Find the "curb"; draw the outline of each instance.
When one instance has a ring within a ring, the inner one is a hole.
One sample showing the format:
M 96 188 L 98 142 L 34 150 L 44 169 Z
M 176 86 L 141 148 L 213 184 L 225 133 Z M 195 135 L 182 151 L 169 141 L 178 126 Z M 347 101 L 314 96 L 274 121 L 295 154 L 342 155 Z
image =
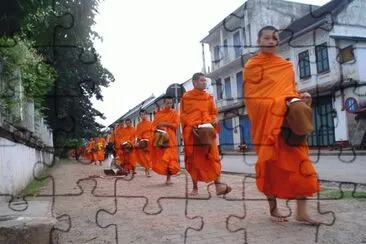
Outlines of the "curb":
M 353 151 L 349 150 L 341 151 L 317 151 L 313 150 L 315 151 L 310 151 L 309 155 L 314 156 L 320 155 L 323 156 L 365 156 L 366 154 L 366 150 Z M 247 152 L 229 151 L 225 151 L 221 153 L 220 156 L 256 156 L 256 153 L 251 151 Z M 180 153 L 180 156 L 184 156 L 184 153 Z

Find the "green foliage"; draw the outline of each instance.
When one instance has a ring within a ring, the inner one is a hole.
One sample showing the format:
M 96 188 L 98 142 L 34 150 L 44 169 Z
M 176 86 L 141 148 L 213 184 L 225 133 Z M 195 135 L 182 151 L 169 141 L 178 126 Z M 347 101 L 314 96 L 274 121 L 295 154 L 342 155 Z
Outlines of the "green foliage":
M 323 188 L 322 187 L 320 194 L 320 198 L 337 199 L 345 199 L 343 200 L 350 199 L 355 199 L 361 201 L 366 201 L 366 192 L 359 192 L 347 191 L 343 191 L 343 195 L 340 190 L 341 189 Z
M 45 96 L 52 85 L 56 77 L 56 72 L 51 66 L 46 64 L 43 59 L 32 46 L 32 42 L 26 39 L 22 39 L 18 36 L 13 36 L 12 38 L 4 37 L 0 37 L 0 54 L 3 58 L 4 62 L 3 70 L 5 86 L 4 92 L 1 97 L 5 99 L 5 104 L 12 104 L 22 102 L 15 100 L 13 92 L 17 91 L 12 82 L 14 74 L 17 68 L 20 68 L 22 84 L 24 91 L 25 98 L 31 98 L 34 102 L 36 109 L 41 110 L 43 109 L 42 105 Z
M 43 180 L 39 180 L 33 179 L 22 192 L 22 195 L 33 196 L 35 197 L 39 195 L 40 193 L 40 189 L 48 184 L 49 180 L 47 179 L 49 178 Z
M 47 121 L 53 130 L 54 145 L 58 155 L 65 154 L 64 147 L 69 145 L 71 138 L 89 138 L 105 127 L 95 122 L 96 117 L 104 118 L 104 114 L 93 108 L 91 100 L 92 96 L 102 101 L 101 87 L 108 87 L 114 80 L 113 75 L 100 63 L 100 56 L 94 48 L 93 42 L 94 38 L 102 38 L 92 28 L 95 23 L 94 19 L 100 0 L 73 0 L 69 1 L 49 0 L 18 0 L 10 1 L 6 8 L 0 10 L 6 16 L 4 25 L 0 26 L 0 34 L 10 37 L 14 37 L 14 31 L 19 34 L 27 47 L 33 47 L 46 62 L 36 62 L 38 68 L 34 69 L 35 63 L 29 63 L 21 68 L 27 71 L 22 77 L 27 80 L 25 88 L 28 96 L 37 98 L 37 104 L 41 103 L 43 108 L 47 108 L 44 113 Z M 54 70 L 58 76 L 52 84 L 49 90 L 50 79 L 55 77 Z M 44 97 L 44 91 L 48 91 Z

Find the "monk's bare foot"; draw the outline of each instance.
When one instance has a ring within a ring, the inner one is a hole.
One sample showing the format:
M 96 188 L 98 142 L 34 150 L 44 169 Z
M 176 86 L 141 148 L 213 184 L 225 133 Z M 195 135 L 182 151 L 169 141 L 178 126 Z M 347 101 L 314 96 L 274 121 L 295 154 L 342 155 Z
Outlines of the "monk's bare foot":
M 188 195 L 194 196 L 198 195 L 198 189 L 193 189 L 191 193 Z
M 216 186 L 216 194 L 217 196 L 222 195 L 228 194 L 228 193 L 232 191 L 232 189 L 229 185 L 221 183 L 217 184 L 215 184 Z
M 287 217 L 281 214 L 278 210 L 279 209 L 276 209 L 272 211 L 271 210 L 270 217 L 272 221 L 280 223 L 281 222 L 288 222 L 288 221 Z
M 168 180 L 166 180 L 165 184 L 167 185 L 171 185 L 172 183 L 170 179 Z
M 310 225 L 320 225 L 322 222 L 315 220 L 306 215 L 304 216 L 296 216 L 296 221 L 297 221 L 303 224 Z

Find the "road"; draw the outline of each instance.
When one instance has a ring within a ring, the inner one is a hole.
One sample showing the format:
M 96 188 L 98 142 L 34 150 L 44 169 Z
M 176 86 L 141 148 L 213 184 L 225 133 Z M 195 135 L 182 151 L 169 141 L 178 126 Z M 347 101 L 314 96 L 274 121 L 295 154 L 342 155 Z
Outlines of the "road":
M 313 155 L 310 157 L 313 162 L 318 174 L 319 179 L 322 180 L 336 181 L 349 182 L 361 183 L 366 184 L 366 155 L 345 155 L 341 157 L 334 155 L 323 155 L 319 156 Z M 224 155 L 222 159 L 222 171 L 236 173 L 255 173 L 254 167 L 257 157 L 253 155 Z M 181 164 L 184 168 L 183 158 L 181 156 Z

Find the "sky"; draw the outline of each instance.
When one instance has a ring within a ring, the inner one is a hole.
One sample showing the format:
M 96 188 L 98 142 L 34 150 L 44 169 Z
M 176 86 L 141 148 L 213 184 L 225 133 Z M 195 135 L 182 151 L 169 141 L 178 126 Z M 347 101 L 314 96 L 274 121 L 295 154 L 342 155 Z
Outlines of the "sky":
M 174 83 L 182 83 L 190 79 L 193 73 L 202 71 L 203 66 L 201 41 L 211 29 L 243 4 L 246 0 L 136 0 L 132 1 L 118 0 L 101 0 L 98 10 L 99 14 L 95 16 L 96 25 L 92 28 L 101 35 L 103 40 L 94 42 L 95 48 L 101 56 L 101 64 L 114 75 L 115 81 L 107 88 L 102 87 L 103 102 L 92 98 L 93 106 L 105 115 L 106 119 L 96 119 L 98 123 L 107 126 L 131 109 L 153 94 L 156 97 L 164 93 L 169 86 Z M 286 0 L 292 2 L 297 2 L 309 4 L 323 5 L 331 0 Z M 207 47 L 205 47 L 206 56 L 210 55 Z M 206 58 L 206 65 L 210 63 L 210 59 Z

